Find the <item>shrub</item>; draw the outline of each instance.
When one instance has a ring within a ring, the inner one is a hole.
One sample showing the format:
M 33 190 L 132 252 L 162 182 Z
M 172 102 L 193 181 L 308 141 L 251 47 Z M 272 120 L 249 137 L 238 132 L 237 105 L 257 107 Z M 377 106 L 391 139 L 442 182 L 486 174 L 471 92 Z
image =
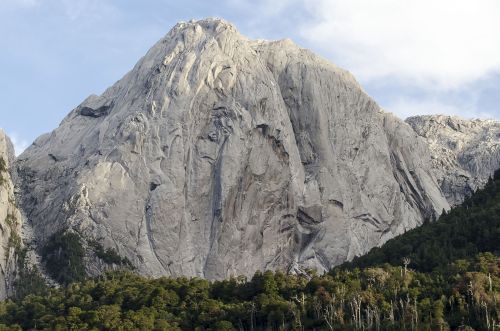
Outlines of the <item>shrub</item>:
M 6 163 L 4 159 L 0 157 L 0 186 L 4 184 L 5 180 L 3 173 L 7 171 Z
M 96 241 L 91 241 L 90 245 L 94 250 L 96 256 L 108 264 L 125 265 L 131 267 L 133 266 L 129 259 L 125 257 L 121 257 L 115 249 L 109 248 L 105 249 L 100 243 Z
M 52 235 L 48 242 L 42 250 L 42 259 L 46 266 L 48 272 L 55 281 L 64 284 L 68 284 L 72 282 L 83 280 L 86 275 L 84 263 L 84 254 L 85 254 L 80 237 L 77 233 L 61 231 Z

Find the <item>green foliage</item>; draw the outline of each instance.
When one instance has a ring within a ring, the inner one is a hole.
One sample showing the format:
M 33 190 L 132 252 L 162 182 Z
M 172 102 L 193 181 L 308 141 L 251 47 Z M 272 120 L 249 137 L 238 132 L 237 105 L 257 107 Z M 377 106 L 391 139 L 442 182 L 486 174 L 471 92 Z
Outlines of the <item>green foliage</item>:
M 17 221 L 14 215 L 10 213 L 6 215 L 5 222 L 8 225 L 11 230 L 15 229 L 17 225 Z
M 4 175 L 3 173 L 7 171 L 7 169 L 6 162 L 4 158 L 0 157 L 0 186 L 4 184 L 5 180 Z
M 127 266 L 132 268 L 132 264 L 129 259 L 125 257 L 121 257 L 115 249 L 111 248 L 104 249 L 104 247 L 97 241 L 93 241 L 89 243 L 93 249 L 97 257 L 104 261 L 105 263 L 110 264 L 114 264 L 123 266 Z
M 62 284 L 68 284 L 77 281 L 82 281 L 86 275 L 84 263 L 84 251 L 80 237 L 77 233 L 60 231 L 51 236 L 47 243 L 42 250 L 42 259 L 46 266 L 47 270 L 53 279 Z
M 311 278 L 272 272 L 258 273 L 248 281 L 241 277 L 212 282 L 195 278 L 146 278 L 124 271 L 106 273 L 101 277 L 78 282 L 40 294 L 26 296 L 16 301 L 6 301 L 0 304 L 0 324 L 13 328 L 18 324 L 22 329 L 101 330 L 340 330 L 444 330 L 468 326 L 476 330 L 488 330 L 488 324 L 499 321 L 500 259 L 488 252 L 466 261 L 458 261 L 446 272 L 423 273 L 409 270 L 404 274 L 400 266 L 389 266 L 351 270 L 336 269 L 332 273 Z
M 11 232 L 8 242 L 7 247 L 16 250 L 16 251 L 20 249 L 22 242 L 21 238 L 20 237 L 17 233 L 13 232 Z M 8 253 L 7 251 L 6 254 Z
M 7 261 L 9 254 L 10 250 L 12 249 L 16 252 L 20 250 L 21 249 L 22 241 L 18 233 L 17 232 L 17 222 L 16 217 L 12 214 L 8 213 L 5 219 L 5 223 L 8 227 L 10 231 L 9 238 L 7 244 L 7 248 L 9 248 L 5 250 L 5 258 Z M 1 231 L 4 231 L 3 227 Z
M 44 279 L 38 270 L 35 266 L 30 266 L 27 260 L 27 248 L 22 249 L 18 250 L 17 255 L 18 273 L 14 285 L 15 290 L 15 294 L 14 299 L 20 300 L 28 295 L 36 295 L 43 296 L 47 293 L 49 289 Z
M 454 208 L 448 213 L 443 213 L 437 222 L 427 223 L 422 226 L 390 240 L 380 248 L 374 248 L 366 255 L 356 258 L 350 263 L 346 263 L 341 267 L 350 268 L 361 268 L 389 263 L 393 265 L 401 265 L 403 258 L 410 258 L 409 266 L 416 270 L 429 272 L 438 268 L 445 268 L 454 260 L 470 258 L 481 252 L 491 252 L 499 256 L 500 252 L 499 240 L 500 236 L 500 169 L 483 189 L 477 191 L 460 206 Z

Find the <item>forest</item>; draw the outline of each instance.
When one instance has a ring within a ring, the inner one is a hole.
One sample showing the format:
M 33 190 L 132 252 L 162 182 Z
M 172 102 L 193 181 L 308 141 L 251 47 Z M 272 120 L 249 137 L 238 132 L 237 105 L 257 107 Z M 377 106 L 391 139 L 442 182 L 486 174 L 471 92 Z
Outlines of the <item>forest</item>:
M 8 300 L 0 304 L 0 330 L 370 330 L 493 330 L 498 327 L 500 279 L 500 259 L 490 253 L 481 253 L 473 259 L 459 260 L 450 265 L 447 272 L 423 273 L 400 266 L 388 265 L 350 270 L 337 268 L 327 275 L 286 275 L 280 272 L 258 272 L 248 281 L 242 277 L 213 282 L 194 278 L 167 278 L 151 279 L 139 276 L 127 271 L 109 273 L 97 278 L 71 284 L 64 288 L 50 289 L 38 295 L 28 295 L 17 301 Z
M 122 260 L 121 269 L 97 277 L 78 280 L 58 288 L 50 288 L 43 283 L 36 270 L 25 267 L 19 280 L 22 290 L 15 298 L 0 303 L 0 330 L 285 330 L 497 330 L 500 326 L 500 267 L 499 248 L 500 228 L 500 173 L 498 170 L 485 188 L 477 191 L 461 205 L 444 214 L 435 222 L 425 224 L 391 240 L 380 248 L 375 248 L 366 255 L 337 267 L 322 276 L 309 269 L 299 275 L 290 275 L 277 271 L 258 272 L 250 279 L 240 277 L 214 282 L 196 278 L 149 278 L 137 275 Z
M 481 252 L 490 252 L 499 257 L 500 251 L 500 171 L 496 171 L 494 177 L 490 179 L 483 189 L 477 191 L 460 205 L 447 212 L 443 211 L 438 221 L 425 224 L 392 239 L 379 248 L 373 248 L 368 254 L 355 258 L 352 262 L 343 264 L 343 268 L 365 267 L 389 263 L 398 266 L 404 258 L 408 260 L 411 268 L 428 273 L 438 268 L 447 268 L 450 262 L 459 259 L 470 258 Z

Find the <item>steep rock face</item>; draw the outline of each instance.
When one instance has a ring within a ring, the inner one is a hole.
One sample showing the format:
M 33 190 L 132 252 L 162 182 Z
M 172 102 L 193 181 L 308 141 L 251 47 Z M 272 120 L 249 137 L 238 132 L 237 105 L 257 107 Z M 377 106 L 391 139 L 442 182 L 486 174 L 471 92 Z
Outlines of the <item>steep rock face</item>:
M 0 301 L 13 293 L 13 283 L 15 278 L 16 264 L 16 249 L 20 248 L 21 242 L 20 236 L 21 230 L 21 216 L 15 204 L 14 187 L 9 170 L 14 161 L 14 152 L 13 147 L 9 139 L 0 128 Z
M 238 274 L 250 275 L 259 269 L 287 268 L 299 266 L 326 269 L 362 253 L 396 235 L 436 217 L 438 212 L 449 207 L 431 170 L 429 152 L 424 140 L 402 121 L 384 112 L 368 97 L 350 74 L 286 40 L 277 42 L 251 41 L 240 35 L 232 25 L 220 20 L 206 20 L 178 24 L 141 59 L 131 72 L 99 96 L 91 96 L 69 114 L 56 130 L 39 138 L 18 159 L 19 184 L 24 211 L 42 245 L 53 232 L 70 227 L 88 239 L 94 239 L 128 257 L 141 273 L 152 275 L 182 275 L 220 278 Z M 87 259 L 89 272 L 100 272 L 97 257 L 89 253 Z
M 455 205 L 461 203 L 465 197 L 484 185 L 495 170 L 500 168 L 500 121 L 492 120 L 468 120 L 453 116 L 432 115 L 430 116 L 417 116 L 406 119 L 418 135 L 426 139 L 432 154 L 432 167 L 442 191 L 451 205 Z
M 427 146 L 399 119 L 380 110 L 379 106 L 365 93 L 351 75 L 304 49 L 298 47 L 288 40 L 276 42 L 255 43 L 255 47 L 275 77 L 289 114 L 305 173 L 304 191 L 307 203 L 321 207 L 321 224 L 310 229 L 299 216 L 299 225 L 315 234 L 313 242 L 301 250 L 299 261 L 304 265 L 312 267 L 330 267 L 358 255 L 396 235 L 421 224 L 422 220 L 433 220 L 439 208 L 448 208 L 427 165 Z

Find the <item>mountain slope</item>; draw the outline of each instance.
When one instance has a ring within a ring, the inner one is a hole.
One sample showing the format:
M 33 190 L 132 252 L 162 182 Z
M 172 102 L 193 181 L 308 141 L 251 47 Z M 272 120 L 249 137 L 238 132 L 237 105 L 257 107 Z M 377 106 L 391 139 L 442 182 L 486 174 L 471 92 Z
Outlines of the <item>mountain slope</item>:
M 100 96 L 91 96 L 69 114 L 56 130 L 39 138 L 16 161 L 23 209 L 34 229 L 40 249 L 56 234 L 66 231 L 78 233 L 83 238 L 84 262 L 88 274 L 96 274 L 111 266 L 93 250 L 95 242 L 129 260 L 141 273 L 149 275 L 187 275 L 217 279 L 239 274 L 252 275 L 256 270 L 307 267 L 327 270 L 437 216 L 449 207 L 435 177 L 427 144 L 409 125 L 380 109 L 349 73 L 286 40 L 276 42 L 252 41 L 240 35 L 232 25 L 220 20 L 206 20 L 178 24 L 143 57 L 129 73 Z
M 10 167 L 14 160 L 14 151 L 11 141 L 0 128 L 0 301 L 13 294 L 13 287 L 17 263 L 17 253 L 22 244 L 20 235 L 21 233 L 21 215 L 15 204 L 14 187 L 10 172 Z
M 374 248 L 366 255 L 356 258 L 352 262 L 344 264 L 345 267 L 366 267 L 388 263 L 395 265 L 401 265 L 404 258 L 409 258 L 411 268 L 426 272 L 431 271 L 438 267 L 446 267 L 452 262 L 458 259 L 471 258 L 482 252 L 490 252 L 500 256 L 500 170 L 497 170 L 485 187 L 475 192 L 460 205 L 454 208 L 448 213 L 442 215 L 437 222 L 425 224 L 402 235 L 390 240 L 380 248 Z

